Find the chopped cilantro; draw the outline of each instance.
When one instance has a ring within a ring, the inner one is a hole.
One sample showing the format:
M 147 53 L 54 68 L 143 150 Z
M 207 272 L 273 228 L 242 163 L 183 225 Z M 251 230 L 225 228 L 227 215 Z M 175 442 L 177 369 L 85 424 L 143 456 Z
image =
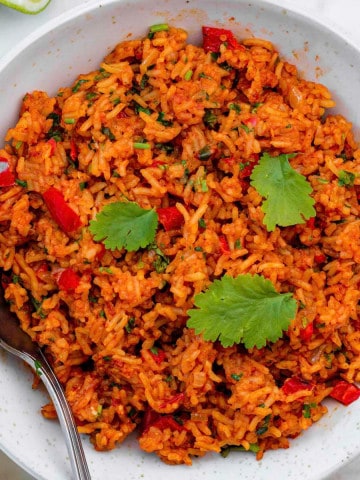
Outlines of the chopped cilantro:
M 201 228 L 205 229 L 206 227 L 206 221 L 202 218 L 200 218 L 198 222 L 198 226 Z
M 30 296 L 30 299 L 33 306 L 35 310 L 35 313 L 39 315 L 42 319 L 46 318 L 46 315 L 42 309 L 42 302 L 37 300 L 32 296 Z
M 229 103 L 229 108 L 230 110 L 234 110 L 236 113 L 240 113 L 241 111 L 241 107 L 240 105 L 235 103 L 231 103 L 230 105 Z
M 239 239 L 237 239 L 234 244 L 235 249 L 239 249 L 242 248 L 241 240 Z
M 99 81 L 104 79 L 110 77 L 111 74 L 102 68 L 100 68 L 98 72 L 100 72 L 99 73 L 95 75 L 94 79 L 95 81 Z
M 340 186 L 351 187 L 355 184 L 354 183 L 356 177 L 354 173 L 345 170 L 341 170 L 339 171 L 338 180 L 338 185 Z
M 205 112 L 203 117 L 203 121 L 206 126 L 211 129 L 213 129 L 216 125 L 217 121 L 217 117 L 214 113 L 212 109 L 205 109 Z
M 135 319 L 134 317 L 130 317 L 126 326 L 125 325 L 125 329 L 127 333 L 131 333 L 131 332 L 135 326 Z
M 192 70 L 188 70 L 184 75 L 184 80 L 189 81 L 190 81 L 193 75 L 193 71 Z
M 247 133 L 249 133 L 253 131 L 253 129 L 251 129 L 248 125 L 244 124 L 242 124 L 238 127 L 242 129 Z
M 276 225 L 281 226 L 288 226 L 303 223 L 308 219 L 316 215 L 314 207 L 314 200 L 310 195 L 312 191 L 311 186 L 304 176 L 291 167 L 288 159 L 296 154 L 282 154 L 277 157 L 272 157 L 266 153 L 261 156 L 258 164 L 254 168 L 250 177 L 251 184 L 265 199 L 262 205 L 262 209 L 264 213 L 264 223 L 269 231 L 273 231 Z
M 251 112 L 252 113 L 256 113 L 259 107 L 263 105 L 263 103 L 261 102 L 256 102 L 252 105 Z
M 260 448 L 258 444 L 254 443 L 250 443 L 249 445 L 249 449 L 248 450 L 246 449 L 242 446 L 226 446 L 221 449 L 221 456 L 225 458 L 228 456 L 231 451 L 239 451 L 244 452 L 249 451 L 255 453 L 259 452 Z
M 82 79 L 78 80 L 72 89 L 73 94 L 74 93 L 78 92 L 78 91 L 83 83 L 85 83 L 89 81 L 90 80 L 85 79 Z
M 164 126 L 168 127 L 173 125 L 173 122 L 170 120 L 166 120 L 165 117 L 165 113 L 163 112 L 159 112 L 157 119 L 157 121 L 163 125 Z
M 213 153 L 211 147 L 208 145 L 203 146 L 198 152 L 198 158 L 203 161 L 209 159 Z
M 166 269 L 170 262 L 169 258 L 166 256 L 156 244 L 150 244 L 148 247 L 149 250 L 153 250 L 156 253 L 157 257 L 155 261 L 154 260 L 153 265 L 157 273 L 163 273 Z
M 167 23 L 163 23 L 159 24 L 155 24 L 151 26 L 150 25 L 149 32 L 154 33 L 164 31 L 168 31 L 169 29 L 169 27 Z
M 96 241 L 103 241 L 106 248 L 112 250 L 124 248 L 129 251 L 135 251 L 140 248 L 144 248 L 153 242 L 158 222 L 158 217 L 156 212 L 152 209 L 143 209 L 137 203 L 133 202 L 126 203 L 122 202 L 116 202 L 104 206 L 102 210 L 97 215 L 95 220 L 90 221 L 89 231 L 93 234 Z
M 196 307 L 188 311 L 189 319 L 186 326 L 194 329 L 197 334 L 203 334 L 205 340 L 212 341 L 219 340 L 223 347 L 228 347 L 234 344 L 244 343 L 246 348 L 251 348 L 255 346 L 259 348 L 265 346 L 267 341 L 276 342 L 282 335 L 284 330 L 288 328 L 291 320 L 295 317 L 297 305 L 290 293 L 279 294 L 270 281 L 259 275 L 246 274 L 233 278 L 227 275 L 223 276 L 220 280 L 215 280 L 206 291 L 195 296 L 194 303 Z
M 149 143 L 143 142 L 134 142 L 133 145 L 134 149 L 146 150 L 151 148 L 151 145 Z
M 142 75 L 140 82 L 140 89 L 145 89 L 147 87 L 149 79 L 149 77 L 146 73 Z
M 27 182 L 19 179 L 17 179 L 16 178 L 15 183 L 18 185 L 24 188 L 27 188 L 28 185 Z
M 98 94 L 94 92 L 87 92 L 86 94 L 86 98 L 89 102 L 90 101 L 97 97 Z
M 317 405 L 318 404 L 311 402 L 313 403 L 306 404 L 308 403 L 304 403 L 303 408 L 303 417 L 306 418 L 311 418 L 311 408 L 315 408 Z
M 74 124 L 75 124 L 76 120 L 73 118 L 65 118 L 64 121 L 64 123 L 69 125 Z
M 36 374 L 39 376 L 43 375 L 42 374 L 42 365 L 40 361 L 38 360 L 34 360 L 34 365 Z
M 156 143 L 155 146 L 155 148 L 165 152 L 166 154 L 170 154 L 173 153 L 174 149 L 174 146 L 170 143 Z
M 271 417 L 270 413 L 269 415 L 265 416 L 260 427 L 256 430 L 256 434 L 258 435 L 262 435 L 267 432 L 269 424 Z
M 110 267 L 105 267 L 101 266 L 103 267 L 99 267 L 99 272 L 102 273 L 106 273 L 110 275 L 114 274 L 113 273 L 113 272 Z
M 134 100 L 133 104 L 134 106 L 134 110 L 137 115 L 141 112 L 145 113 L 149 115 L 152 113 L 151 109 L 147 107 L 143 107 L 136 102 Z
M 115 135 L 114 135 L 108 127 L 102 127 L 101 132 L 111 140 L 112 140 L 112 141 L 116 139 Z

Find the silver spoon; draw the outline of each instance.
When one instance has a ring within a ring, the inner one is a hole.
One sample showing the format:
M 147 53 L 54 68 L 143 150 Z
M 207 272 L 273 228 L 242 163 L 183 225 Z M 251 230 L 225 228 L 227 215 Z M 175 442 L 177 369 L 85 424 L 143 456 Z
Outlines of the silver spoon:
M 15 315 L 10 311 L 9 307 L 4 298 L 4 294 L 2 286 L 0 284 L 0 346 L 15 356 L 19 357 L 35 369 L 40 376 L 54 404 L 61 427 L 64 434 L 74 478 L 76 480 L 91 480 L 91 478 L 78 431 L 71 411 L 61 386 L 41 349 L 36 343 L 31 340 L 30 336 L 21 329 Z

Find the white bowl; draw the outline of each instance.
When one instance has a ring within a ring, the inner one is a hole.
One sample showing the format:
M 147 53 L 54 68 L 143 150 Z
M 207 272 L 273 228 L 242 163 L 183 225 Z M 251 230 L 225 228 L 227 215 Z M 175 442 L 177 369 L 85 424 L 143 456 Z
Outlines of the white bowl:
M 50 22 L 25 39 L 19 46 L 0 61 L 0 82 L 1 114 L 0 139 L 4 137 L 6 130 L 16 121 L 20 101 L 26 92 L 41 88 L 52 94 L 61 86 L 69 84 L 79 74 L 97 67 L 101 59 L 118 42 L 131 34 L 132 39 L 146 34 L 149 25 L 165 22 L 185 28 L 190 34 L 190 42 L 200 42 L 200 25 L 224 25 L 240 37 L 254 35 L 269 39 L 279 47 L 282 55 L 298 65 L 306 78 L 321 81 L 332 91 L 337 102 L 337 110 L 352 120 L 355 126 L 360 126 L 359 91 L 360 53 L 347 41 L 326 26 L 294 12 L 265 1 L 221 0 L 158 0 L 151 2 L 147 0 L 102 0 L 88 3 Z M 107 453 L 96 453 L 84 437 L 85 450 L 94 480 L 127 479 L 154 480 L 160 478 L 171 480 L 234 480 L 239 478 L 263 480 L 284 479 L 321 479 L 360 453 L 360 401 L 344 408 L 329 402 L 330 413 L 316 425 L 292 442 L 290 449 L 267 452 L 263 460 L 258 463 L 252 454 L 232 454 L 226 459 L 214 454 L 195 461 L 193 467 L 164 465 L 154 456 L 140 452 L 134 437 L 117 449 Z M 40 407 L 47 401 L 44 393 L 31 391 L 31 375 L 20 362 L 0 351 L 0 447 L 19 464 L 38 479 L 64 480 L 72 477 L 62 434 L 57 423 L 44 420 L 39 412 Z

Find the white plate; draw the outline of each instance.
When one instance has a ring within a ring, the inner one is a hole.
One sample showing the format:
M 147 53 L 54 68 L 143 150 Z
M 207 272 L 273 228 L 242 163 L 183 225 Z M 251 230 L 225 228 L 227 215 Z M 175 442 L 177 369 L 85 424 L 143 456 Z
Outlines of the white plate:
M 338 109 L 358 126 L 360 125 L 359 93 L 360 77 L 360 54 L 352 45 L 331 29 L 297 13 L 264 1 L 221 0 L 141 0 L 123 1 L 105 0 L 101 2 L 91 2 L 51 21 L 24 40 L 19 46 L 0 61 L 0 82 L 1 114 L 0 139 L 16 120 L 20 100 L 27 91 L 42 89 L 54 94 L 58 87 L 70 83 L 78 74 L 90 71 L 116 43 L 131 33 L 133 38 L 144 35 L 151 24 L 165 22 L 186 28 L 190 34 L 190 41 L 200 41 L 200 26 L 222 24 L 241 37 L 253 34 L 270 39 L 290 61 L 297 64 L 306 77 L 326 84 L 333 92 L 338 103 Z M 277 479 L 320 480 L 360 453 L 360 401 L 346 408 L 329 402 L 330 414 L 293 442 L 290 449 L 266 453 L 262 461 L 257 462 L 252 454 L 230 454 L 227 460 L 218 455 L 210 455 L 194 462 L 192 467 L 164 465 L 154 456 L 139 451 L 135 436 L 113 452 L 96 453 L 84 437 L 84 445 L 93 479 L 154 480 L 160 478 L 171 480 L 224 480 L 246 479 L 269 480 Z M 70 466 L 60 429 L 56 422 L 44 421 L 38 410 L 47 401 L 45 393 L 31 391 L 32 376 L 20 362 L 0 351 L 0 448 L 36 478 L 44 480 L 63 480 L 71 478 Z

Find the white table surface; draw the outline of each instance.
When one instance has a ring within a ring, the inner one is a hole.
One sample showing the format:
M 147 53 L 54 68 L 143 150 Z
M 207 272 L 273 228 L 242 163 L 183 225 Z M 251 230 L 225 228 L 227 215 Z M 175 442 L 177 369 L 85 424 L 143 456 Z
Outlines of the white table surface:
M 271 0 L 277 4 L 286 7 L 292 7 L 298 11 L 311 15 L 315 18 L 334 26 L 351 42 L 360 48 L 360 29 L 359 25 L 360 11 L 360 0 Z M 16 11 L 0 5 L 0 57 L 2 56 L 26 36 L 49 20 L 64 12 L 81 4 L 89 3 L 91 0 L 52 0 L 50 4 L 44 11 L 37 15 L 25 15 Z M 11 461 L 5 454 L 0 451 L 0 480 L 35 480 Z M 357 459 L 326 479 L 329 480 L 358 480 L 360 476 L 360 459 Z

